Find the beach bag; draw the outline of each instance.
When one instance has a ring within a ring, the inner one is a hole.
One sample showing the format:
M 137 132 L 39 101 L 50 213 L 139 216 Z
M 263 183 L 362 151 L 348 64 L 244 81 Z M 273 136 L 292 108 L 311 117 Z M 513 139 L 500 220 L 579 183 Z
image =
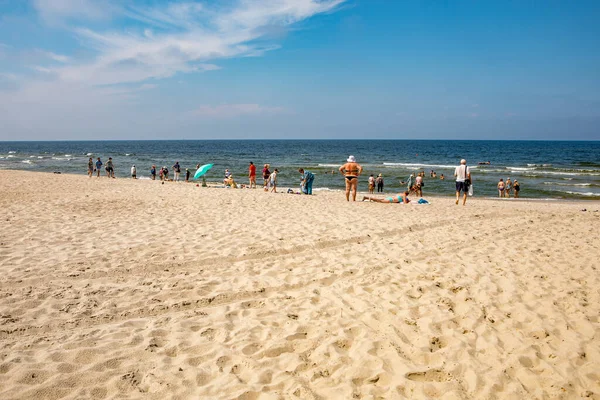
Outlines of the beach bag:
M 473 196 L 473 184 L 470 184 L 468 188 L 468 194 L 469 196 Z

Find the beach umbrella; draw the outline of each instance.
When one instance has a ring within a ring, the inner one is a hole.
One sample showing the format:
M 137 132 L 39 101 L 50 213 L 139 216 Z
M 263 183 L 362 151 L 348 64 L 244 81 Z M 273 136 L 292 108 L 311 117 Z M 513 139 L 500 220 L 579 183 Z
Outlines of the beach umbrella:
M 214 164 L 205 164 L 198 168 L 197 171 L 196 171 L 193 179 L 195 180 L 201 177 L 202 176 L 212 168 Z

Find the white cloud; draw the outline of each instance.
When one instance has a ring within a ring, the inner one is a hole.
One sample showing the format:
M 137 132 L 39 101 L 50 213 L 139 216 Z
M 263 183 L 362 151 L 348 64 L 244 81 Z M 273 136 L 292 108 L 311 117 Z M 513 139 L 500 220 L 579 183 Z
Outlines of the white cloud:
M 84 44 L 97 52 L 97 57 L 92 63 L 74 64 L 55 70 L 61 80 L 69 82 L 86 82 L 92 84 L 115 84 L 141 81 L 152 78 L 164 78 L 179 73 L 219 69 L 216 65 L 206 62 L 225 58 L 262 55 L 266 51 L 279 48 L 274 44 L 259 45 L 253 42 L 263 35 L 265 26 L 273 25 L 288 26 L 317 14 L 332 10 L 346 0 L 273 0 L 266 2 L 240 0 L 235 7 L 210 8 L 198 2 L 181 2 L 149 8 L 135 7 L 124 8 L 121 16 L 143 22 L 148 25 L 139 32 L 101 32 L 87 28 L 76 27 L 72 30 Z M 98 14 L 94 9 L 99 3 L 88 0 L 60 0 L 50 9 L 55 13 L 65 13 L 66 3 L 77 4 L 75 9 L 90 15 Z M 55 2 L 48 0 L 35 0 L 46 7 L 44 12 L 48 12 L 48 4 Z
M 100 20 L 109 18 L 116 9 L 116 6 L 109 0 L 100 1 L 96 0 L 33 0 L 33 4 L 42 19 L 49 24 L 58 24 L 62 22 L 66 19 L 73 19 L 77 18 L 82 19 Z
M 247 115 L 274 114 L 282 113 L 286 110 L 281 107 L 268 107 L 257 104 L 223 104 L 214 106 L 204 105 L 193 111 L 193 114 L 197 116 L 206 117 L 223 118 Z
M 122 121 L 121 127 L 126 130 L 131 119 L 126 116 L 133 99 L 143 97 L 161 79 L 184 73 L 193 73 L 219 70 L 218 61 L 238 57 L 258 56 L 280 47 L 265 35 L 274 27 L 284 30 L 317 14 L 333 11 L 347 0 L 253 0 L 153 2 L 129 0 L 31 0 L 40 18 L 53 29 L 63 29 L 72 34 L 83 47 L 68 55 L 60 54 L 48 48 L 30 50 L 38 56 L 21 55 L 21 71 L 0 71 L 0 119 L 6 122 L 7 126 L 26 127 L 29 133 L 34 127 L 41 132 L 61 131 L 68 127 L 75 129 L 75 114 L 82 127 L 93 125 L 100 129 Z M 280 113 L 284 109 L 248 103 L 199 107 L 193 114 L 195 118 L 222 118 L 246 115 L 259 115 Z M 142 118 L 150 119 L 147 111 L 138 113 Z M 0 53 L 8 51 L 8 45 L 1 45 Z M 181 114 L 190 116 L 185 110 Z

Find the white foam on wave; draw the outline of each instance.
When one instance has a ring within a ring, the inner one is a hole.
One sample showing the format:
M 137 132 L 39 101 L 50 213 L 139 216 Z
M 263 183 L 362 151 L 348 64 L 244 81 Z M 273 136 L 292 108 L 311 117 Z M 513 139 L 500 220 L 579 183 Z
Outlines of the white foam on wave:
M 528 162 L 527 166 L 532 167 L 550 167 L 553 165 L 551 164 L 529 164 Z
M 544 185 L 548 185 L 565 186 L 590 186 L 593 184 L 589 183 L 572 183 L 554 182 L 543 182 Z
M 65 154 L 65 157 L 72 157 L 72 155 L 70 154 Z
M 87 156 L 89 156 L 93 155 L 93 153 L 86 153 Z
M 23 162 L 21 163 L 32 164 L 32 161 L 30 160 L 24 160 L 20 162 Z
M 339 168 L 341 164 L 317 164 L 318 167 L 337 168 Z
M 52 157 L 53 160 L 64 161 L 70 161 L 73 159 L 66 157 Z
M 7 153 L 12 154 L 16 154 L 16 151 L 10 151 Z
M 13 155 L 8 155 L 7 158 L 15 158 L 15 156 Z
M 580 192 L 568 191 L 564 191 L 564 192 L 569 194 L 582 196 L 591 197 L 600 197 L 600 193 L 596 192 Z
M 504 167 L 508 170 L 517 172 L 518 171 L 525 171 L 536 170 L 536 168 L 528 167 L 514 167 L 506 166 L 508 167 Z
M 429 169 L 435 168 L 454 169 L 457 165 L 432 164 L 416 163 L 400 163 L 384 162 L 383 165 L 387 167 L 403 167 L 409 169 L 420 169 L 424 168 Z M 473 166 L 469 165 L 469 168 L 477 168 L 477 166 Z

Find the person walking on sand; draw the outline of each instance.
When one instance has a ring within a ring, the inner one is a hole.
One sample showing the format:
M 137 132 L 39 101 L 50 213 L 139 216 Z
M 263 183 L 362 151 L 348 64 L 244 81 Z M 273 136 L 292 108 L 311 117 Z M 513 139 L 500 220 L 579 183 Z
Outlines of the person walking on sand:
M 314 174 L 308 171 L 306 171 L 302 168 L 301 167 L 298 171 L 301 175 L 301 185 L 303 189 L 304 194 L 311 195 L 312 195 L 312 187 L 314 180 Z
M 96 166 L 97 178 L 101 177 L 100 176 L 100 174 L 101 168 L 103 164 L 100 158 L 101 157 L 98 157 L 96 162 Z
M 339 168 L 340 173 L 344 176 L 345 180 L 345 184 L 346 188 L 345 193 L 347 201 L 350 201 L 350 193 L 352 190 L 353 201 L 356 201 L 356 196 L 358 184 L 358 178 L 361 173 L 363 169 L 361 165 L 356 162 L 355 156 L 350 155 L 346 163 Z
M 514 190 L 514 198 L 519 198 L 520 187 L 520 183 L 515 179 L 513 186 Z
M 455 168 L 454 176 L 456 177 L 456 200 L 455 204 L 458 205 L 461 191 L 463 192 L 463 206 L 466 205 L 467 195 L 468 190 L 471 183 L 471 173 L 470 169 L 466 164 L 466 160 L 462 159 L 459 166 Z
M 256 188 L 256 166 L 252 163 L 254 162 L 250 161 L 248 170 L 249 172 L 248 176 L 249 178 L 249 187 L 252 188 L 252 187 Z
M 368 179 L 368 190 L 369 194 L 373 194 L 374 193 L 375 185 L 375 178 L 373 174 L 371 174 Z
M 88 176 L 91 178 L 93 176 L 94 170 L 94 165 L 93 158 L 90 157 L 88 161 Z
M 376 179 L 377 188 L 377 192 L 383 192 L 384 186 L 384 180 L 381 173 L 380 173 Z
M 137 173 L 135 165 L 134 164 L 131 168 L 131 175 L 132 179 L 137 179 Z
M 178 161 L 175 161 L 177 162 L 173 165 L 174 177 L 174 181 L 177 182 L 179 181 L 180 174 L 181 170 L 181 168 Z
M 502 178 L 501 177 L 497 185 L 498 193 L 499 197 L 501 198 L 505 197 L 505 184 Z

